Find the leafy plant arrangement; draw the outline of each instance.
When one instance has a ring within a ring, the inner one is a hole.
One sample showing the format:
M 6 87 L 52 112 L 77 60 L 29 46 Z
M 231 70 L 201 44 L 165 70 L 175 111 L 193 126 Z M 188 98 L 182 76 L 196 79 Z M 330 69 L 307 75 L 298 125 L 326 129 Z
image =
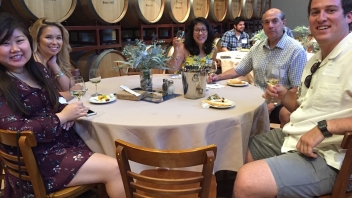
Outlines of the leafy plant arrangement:
M 256 33 L 250 40 L 251 41 L 260 41 L 266 39 L 267 37 L 264 32 L 262 28 L 261 30 Z
M 304 26 L 297 26 L 291 31 L 295 32 L 300 33 L 300 36 L 298 37 L 304 37 L 310 34 L 310 31 L 308 27 Z
M 126 61 L 115 61 L 123 64 L 120 66 L 118 66 L 118 69 L 125 67 L 127 67 L 127 72 L 129 67 L 130 68 L 142 70 L 153 69 L 151 68 L 160 69 L 168 69 L 167 64 L 167 62 L 170 58 L 165 54 L 165 50 L 159 45 L 158 46 L 155 42 L 153 45 L 148 46 L 141 40 L 135 39 L 136 44 L 134 45 L 128 45 L 123 49 L 122 54 L 127 57 Z
M 114 61 L 122 64 L 121 66 L 113 67 L 119 69 L 127 67 L 126 74 L 130 68 L 134 69 L 138 69 L 140 74 L 140 86 L 142 90 L 149 91 L 153 91 L 152 86 L 153 86 L 152 81 L 152 75 L 151 68 L 158 69 L 168 69 L 167 62 L 170 58 L 166 55 L 164 50 L 162 49 L 161 45 L 157 45 L 157 42 L 153 42 L 153 45 L 147 45 L 141 40 L 135 39 L 136 45 L 128 45 L 123 49 L 122 54 L 127 57 L 127 61 Z
M 300 35 L 298 38 L 301 43 L 305 49 L 309 52 L 313 52 L 313 53 L 317 52 L 320 48 L 318 44 L 313 37 L 310 32 L 309 28 L 305 26 L 297 26 L 291 31 L 299 33 Z

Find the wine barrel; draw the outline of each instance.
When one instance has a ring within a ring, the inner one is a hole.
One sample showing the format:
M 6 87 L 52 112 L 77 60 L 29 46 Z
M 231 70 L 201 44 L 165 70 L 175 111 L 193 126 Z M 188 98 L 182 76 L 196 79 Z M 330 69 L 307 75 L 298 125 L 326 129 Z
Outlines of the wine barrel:
M 226 17 L 227 12 L 228 8 L 228 2 L 225 0 L 211 0 L 210 3 L 210 13 L 208 17 L 208 20 L 214 22 L 218 23 L 219 22 L 223 22 Z
M 21 15 L 24 20 L 31 21 L 35 21 L 39 18 L 46 17 L 52 21 L 56 21 L 61 22 L 67 19 L 73 12 L 77 4 L 77 0 L 64 0 L 66 1 L 58 0 L 43 1 L 33 0 L 7 0 L 2 2 L 4 8 L 14 6 L 16 13 L 10 13 L 16 15 Z M 11 12 L 11 10 L 7 11 L 7 12 Z
M 210 4 L 210 0 L 191 0 L 190 5 L 190 15 L 188 21 L 187 19 L 188 24 L 192 20 L 198 17 L 202 17 L 207 18 L 209 14 Z
M 121 52 L 120 52 L 116 50 L 110 49 L 104 51 L 100 54 L 99 55 L 94 52 L 96 51 L 79 52 L 75 54 L 71 52 L 71 59 L 75 64 L 79 70 L 85 81 L 89 81 L 89 70 L 92 68 L 98 68 L 100 71 L 101 77 L 104 78 L 114 77 L 122 75 L 126 70 L 121 71 L 121 75 L 119 70 L 114 69 L 117 65 L 115 61 L 119 60 L 124 61 L 125 59 Z
M 169 0 L 165 2 L 165 4 L 164 11 L 162 17 L 159 22 L 162 23 L 171 23 L 173 22 L 177 24 L 186 22 L 187 18 L 188 19 L 190 12 L 190 0 Z
M 77 5 L 71 17 L 67 19 L 68 25 L 96 25 L 96 22 L 99 22 L 103 24 L 111 24 L 116 23 L 121 21 L 125 15 L 127 11 L 128 5 L 128 0 L 78 0 Z
M 227 18 L 231 21 L 233 21 L 235 18 L 240 16 L 241 15 L 241 11 L 242 7 L 241 0 L 228 0 L 228 1 Z
M 270 9 L 271 5 L 270 4 L 270 0 L 266 0 L 265 2 L 264 0 L 264 3 L 262 7 L 262 14 L 263 14 L 268 10 Z
M 253 14 L 255 18 L 260 19 L 261 19 L 262 16 L 263 6 L 265 6 L 265 4 L 266 0 L 254 0 L 254 14 Z
M 252 18 L 253 17 L 254 9 L 254 0 L 242 0 L 242 6 L 241 11 L 242 9 L 241 16 L 242 17 L 246 20 L 248 20 Z
M 121 21 L 121 26 L 124 27 L 139 27 L 140 23 L 151 24 L 158 22 L 161 18 L 163 14 L 166 0 L 129 0 L 128 3 L 128 10 L 125 16 Z

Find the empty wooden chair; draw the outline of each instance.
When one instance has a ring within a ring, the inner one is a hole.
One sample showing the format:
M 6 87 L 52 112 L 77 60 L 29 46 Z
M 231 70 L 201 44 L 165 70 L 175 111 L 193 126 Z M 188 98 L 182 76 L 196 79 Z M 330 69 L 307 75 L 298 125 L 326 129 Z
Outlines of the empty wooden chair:
M 140 147 L 120 140 L 116 140 L 116 155 L 120 170 L 127 198 L 166 197 L 175 197 L 179 198 L 188 197 L 199 197 L 201 198 L 216 197 L 216 182 L 215 177 L 212 173 L 217 149 L 216 145 L 211 145 L 192 149 L 182 150 L 160 150 Z M 131 161 L 150 166 L 157 167 L 168 167 L 160 170 L 157 168 L 143 171 L 139 174 L 131 171 L 129 161 Z M 203 165 L 202 172 L 198 172 L 177 170 L 167 170 L 169 169 L 196 166 L 198 165 Z
M 347 149 L 345 157 L 340 170 L 337 176 L 333 190 L 332 194 L 329 195 L 319 196 L 319 198 L 343 198 L 352 197 L 352 192 L 346 192 L 347 189 L 350 183 L 350 177 L 352 173 L 352 132 L 346 132 L 344 136 L 343 140 L 341 144 L 341 148 L 346 149 Z
M 105 190 L 105 187 L 101 184 L 93 184 L 70 187 L 64 188 L 61 190 L 53 193 L 47 194 L 44 185 L 43 180 L 39 171 L 34 155 L 32 151 L 32 147 L 38 146 L 36 140 L 32 131 L 22 131 L 18 140 L 17 140 L 16 135 L 17 131 L 13 131 L 0 129 L 0 143 L 5 145 L 17 147 L 17 141 L 19 146 L 22 156 L 20 157 L 21 169 L 21 179 L 27 181 L 31 182 L 33 187 L 35 197 L 40 198 L 48 197 L 53 198 L 70 198 L 76 197 L 81 194 L 87 191 L 98 187 L 101 197 L 107 197 Z M 20 177 L 18 166 L 18 156 L 9 154 L 2 151 L 0 153 L 1 159 L 5 165 L 5 171 L 14 176 L 18 178 Z

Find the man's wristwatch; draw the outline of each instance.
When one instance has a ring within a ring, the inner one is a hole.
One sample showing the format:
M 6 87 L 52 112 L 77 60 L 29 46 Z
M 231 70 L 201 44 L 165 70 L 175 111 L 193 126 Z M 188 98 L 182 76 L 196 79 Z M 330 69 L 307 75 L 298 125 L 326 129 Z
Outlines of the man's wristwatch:
M 323 121 L 319 121 L 317 126 L 318 128 L 321 132 L 325 138 L 331 137 L 332 135 L 327 129 L 327 121 L 325 120 L 321 120 Z

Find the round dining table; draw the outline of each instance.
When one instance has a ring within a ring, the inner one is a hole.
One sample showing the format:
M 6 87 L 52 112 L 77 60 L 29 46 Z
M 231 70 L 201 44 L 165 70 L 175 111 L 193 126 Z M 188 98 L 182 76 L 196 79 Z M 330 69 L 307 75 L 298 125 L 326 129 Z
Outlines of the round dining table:
M 162 83 L 165 78 L 174 81 L 175 97 L 160 103 L 155 103 L 142 100 L 138 101 L 117 99 L 108 103 L 97 104 L 90 102 L 91 96 L 95 91 L 95 85 L 86 81 L 87 93 L 81 99 L 82 103 L 98 114 L 87 117 L 83 117 L 77 120 L 74 126 L 77 132 L 92 151 L 115 157 L 115 140 L 120 139 L 144 147 L 160 149 L 187 149 L 212 144 L 218 146 L 214 168 L 214 172 L 221 170 L 228 170 L 237 171 L 244 163 L 249 137 L 257 133 L 269 131 L 269 117 L 266 103 L 262 96 L 263 92 L 258 88 L 249 84 L 242 87 L 235 87 L 227 86 L 225 81 L 218 82 L 219 86 L 215 89 L 208 89 L 204 97 L 199 99 L 188 99 L 184 97 L 183 92 L 182 80 L 172 75 L 164 74 L 153 74 L 153 89 L 157 91 L 162 90 Z M 114 94 L 122 91 L 119 85 L 124 85 L 132 89 L 139 87 L 139 75 L 104 78 L 98 85 L 98 92 L 104 94 Z M 220 109 L 214 108 L 204 108 L 201 101 L 214 93 L 236 103 L 233 107 Z M 146 168 L 135 163 L 132 167 L 137 171 Z M 78 100 L 73 99 L 70 103 Z

